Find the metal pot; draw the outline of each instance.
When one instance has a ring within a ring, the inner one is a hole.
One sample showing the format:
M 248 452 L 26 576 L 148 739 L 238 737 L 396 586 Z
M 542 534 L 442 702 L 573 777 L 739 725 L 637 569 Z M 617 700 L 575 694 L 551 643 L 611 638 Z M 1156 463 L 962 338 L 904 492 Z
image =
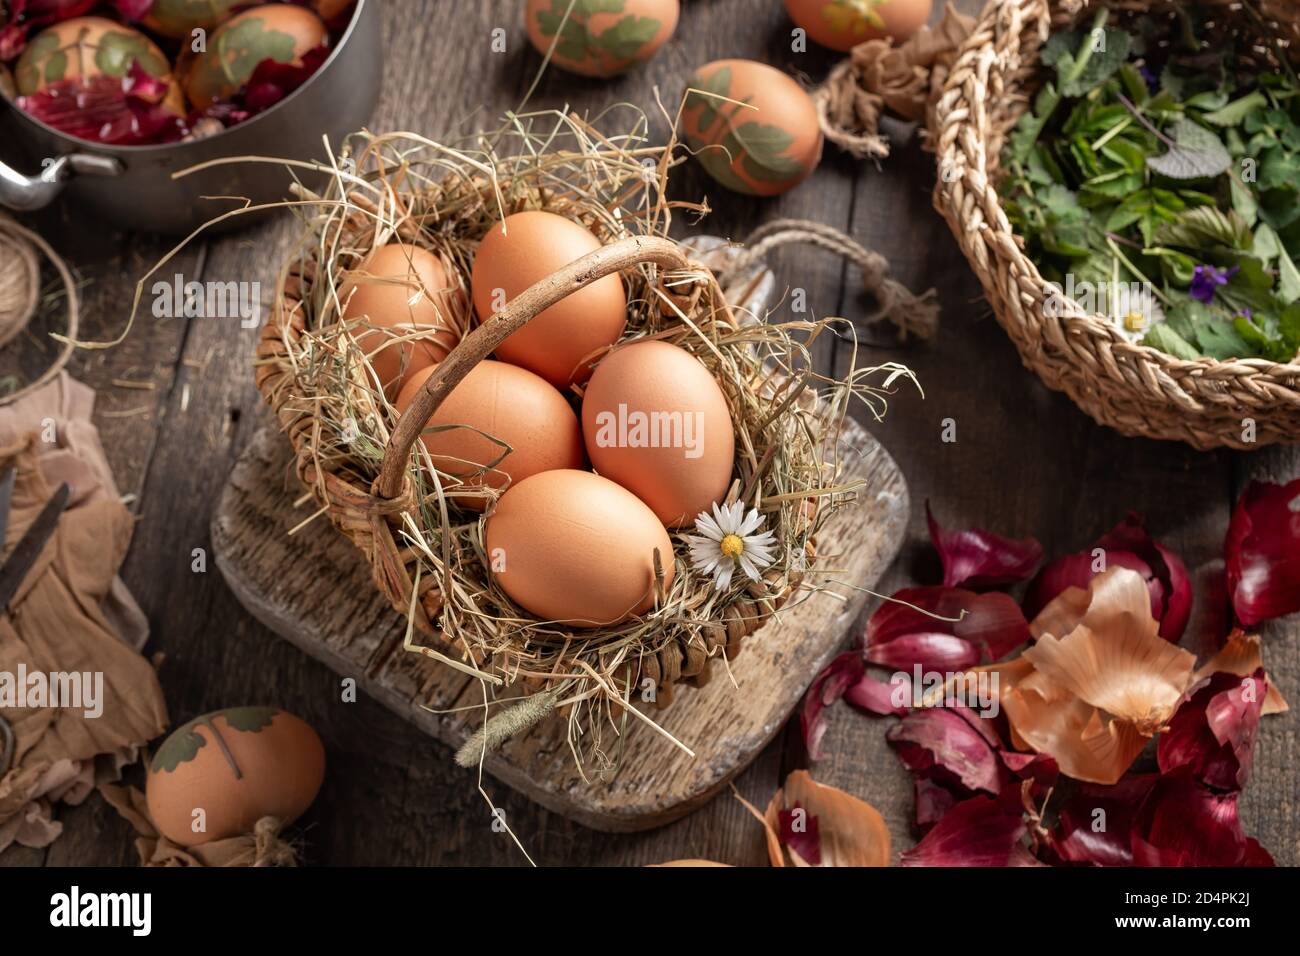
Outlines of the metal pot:
M 325 158 L 324 136 L 335 150 L 345 136 L 365 125 L 373 111 L 382 81 L 381 12 L 377 0 L 357 0 L 352 20 L 328 58 L 305 84 L 265 112 L 215 135 L 191 142 L 144 146 L 104 146 L 61 133 L 13 106 L 11 120 L 31 153 L 44 157 L 40 174 L 27 176 L 0 162 L 0 204 L 19 211 L 42 208 L 64 192 L 124 230 L 183 234 L 250 199 L 255 205 L 283 198 L 293 177 L 283 165 L 263 163 L 217 165 L 174 180 L 171 174 L 215 159 L 244 155 L 304 160 Z M 217 226 L 229 228 L 249 223 L 251 216 L 235 216 Z M 298 179 L 314 179 L 297 171 Z

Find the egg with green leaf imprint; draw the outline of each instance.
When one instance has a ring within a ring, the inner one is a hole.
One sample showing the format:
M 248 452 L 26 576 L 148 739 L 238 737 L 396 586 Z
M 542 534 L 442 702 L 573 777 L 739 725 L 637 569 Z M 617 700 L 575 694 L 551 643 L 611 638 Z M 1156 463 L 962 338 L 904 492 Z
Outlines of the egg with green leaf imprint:
M 697 160 L 714 179 L 732 191 L 759 196 L 773 196 L 791 189 L 806 178 L 820 161 L 823 140 L 815 105 L 810 97 L 792 78 L 772 67 L 755 61 L 730 59 L 712 62 L 696 71 L 690 81 L 682 115 L 685 138 Z
M 146 788 L 146 801 L 150 817 L 158 831 L 173 843 L 189 847 L 252 832 L 258 821 L 269 816 L 286 825 L 297 819 L 312 804 L 324 779 L 324 749 L 316 732 L 299 718 L 275 707 L 246 706 L 229 708 L 200 716 L 178 728 L 157 748 L 150 763 Z
M 247 0 L 154 0 L 141 21 L 145 27 L 161 35 L 171 38 L 190 38 L 196 29 L 211 30 L 230 14 L 231 10 Z
M 606 78 L 624 72 L 648 60 L 674 33 L 680 14 L 680 0 L 528 0 L 525 14 L 526 28 L 531 44 L 544 56 L 551 51 L 551 62 L 562 68 L 585 76 Z
M 224 23 L 208 38 L 205 51 L 196 56 L 190 64 L 185 80 L 186 92 L 192 104 L 199 109 L 205 109 L 215 103 L 228 101 L 246 87 L 260 64 L 268 60 L 287 66 L 302 66 L 304 55 L 328 42 L 328 34 L 321 19 L 305 8 L 290 4 L 267 4 L 244 11 Z
M 134 29 L 101 17 L 77 17 L 56 24 L 41 32 L 30 41 L 15 66 L 14 77 L 18 94 L 29 96 L 70 81 L 88 81 L 103 76 L 121 79 L 129 74 L 134 63 L 151 76 L 169 81 L 170 90 L 163 104 L 178 115 L 184 112 L 179 87 L 171 81 L 171 64 L 157 46 L 144 34 Z
M 907 39 L 928 22 L 933 6 L 933 0 L 784 0 L 789 17 L 817 43 L 838 51 L 847 52 L 857 45 L 872 39 L 887 37 L 900 41 Z

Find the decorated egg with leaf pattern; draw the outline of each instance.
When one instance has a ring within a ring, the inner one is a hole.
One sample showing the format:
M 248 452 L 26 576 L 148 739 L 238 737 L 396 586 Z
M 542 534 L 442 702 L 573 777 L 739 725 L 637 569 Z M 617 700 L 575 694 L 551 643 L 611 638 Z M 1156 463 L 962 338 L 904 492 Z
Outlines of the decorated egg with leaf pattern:
M 927 23 L 933 7 L 933 0 L 784 0 L 789 17 L 815 42 L 835 50 L 847 52 L 857 45 L 868 40 L 885 37 L 905 40 Z
M 158 47 L 140 31 L 101 17 L 76 17 L 51 26 L 32 39 L 17 62 L 14 73 L 17 92 L 25 96 L 35 94 L 65 81 L 91 80 L 101 76 L 120 78 L 127 76 L 134 63 L 151 76 L 168 81 L 170 89 L 165 104 L 173 113 L 182 114 L 184 110 L 178 86 L 171 81 L 171 64 Z
M 209 30 L 218 25 L 237 6 L 246 0 L 153 0 L 147 13 L 140 22 L 152 31 L 170 38 L 189 38 L 196 29 Z
M 591 77 L 610 77 L 626 71 L 648 60 L 674 33 L 680 14 L 680 0 L 528 0 L 526 7 L 526 28 L 531 44 L 544 56 L 553 49 L 551 62 L 569 71 Z
M 150 816 L 159 833 L 180 846 L 193 846 L 252 832 L 259 820 L 270 815 L 286 825 L 297 819 L 312 804 L 324 779 L 324 747 L 313 729 L 297 717 L 275 707 L 245 706 L 228 708 L 198 717 L 177 729 L 157 749 L 149 766 L 145 796 Z
M 684 135 L 695 157 L 713 178 L 729 189 L 750 195 L 773 196 L 791 189 L 808 176 L 820 160 L 823 142 L 816 107 L 808 94 L 792 78 L 771 66 L 750 60 L 730 59 L 712 62 L 697 70 L 690 81 L 683 112 Z
M 326 28 L 318 16 L 306 8 L 291 4 L 266 4 L 242 12 L 223 23 L 207 39 L 206 50 L 194 58 L 185 77 L 186 91 L 192 104 L 202 110 L 215 103 L 229 100 L 248 84 L 260 64 L 268 60 L 287 66 L 303 66 L 303 56 L 329 41 Z

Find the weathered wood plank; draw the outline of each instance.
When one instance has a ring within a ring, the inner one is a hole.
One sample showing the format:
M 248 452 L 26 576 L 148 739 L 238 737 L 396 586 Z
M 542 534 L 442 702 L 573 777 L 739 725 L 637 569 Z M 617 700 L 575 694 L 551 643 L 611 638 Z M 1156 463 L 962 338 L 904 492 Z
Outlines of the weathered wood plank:
M 1300 746 L 1300 613 L 1266 624 L 1261 628 L 1265 665 L 1270 676 L 1291 705 L 1289 713 L 1264 718 L 1257 740 L 1252 776 L 1244 792 L 1241 805 L 1242 820 L 1247 833 L 1255 836 L 1274 856 L 1279 865 L 1300 866 L 1300 775 L 1295 768 Z M 1284 484 L 1300 476 L 1300 448 L 1273 447 L 1250 455 L 1238 455 L 1232 501 L 1243 491 L 1250 479 Z
M 934 346 L 875 353 L 916 366 L 927 392 L 924 402 L 901 394 L 877 435 L 905 469 L 917 503 L 904 556 L 880 590 L 935 577 L 918 506 L 929 496 L 946 522 L 982 524 L 1007 533 L 1036 533 L 1051 552 L 1081 547 L 1132 507 L 1147 510 L 1152 528 L 1195 563 L 1216 559 L 1238 475 L 1266 466 L 1280 479 L 1295 476 L 1300 463 L 1279 453 L 1227 458 L 1109 436 L 1038 385 L 990 318 L 967 266 L 928 207 L 931 158 L 909 148 L 876 168 L 850 163 L 831 149 L 811 181 L 774 202 L 729 196 L 688 163 L 674 191 L 690 199 L 706 193 L 715 211 L 701 228 L 741 239 L 754 224 L 784 215 L 844 225 L 892 258 L 904 282 L 939 287 L 945 306 L 942 337 Z M 183 326 L 157 322 L 157 331 L 177 336 L 147 339 L 127 365 L 114 365 L 114 352 L 92 355 L 77 373 L 100 389 L 101 426 L 122 488 L 141 491 L 154 442 L 176 449 L 167 462 L 156 462 L 140 504 L 141 530 L 127 575 L 154 623 L 154 648 L 168 653 L 162 676 L 174 719 L 208 708 L 261 699 L 279 702 L 314 723 L 327 743 L 330 767 L 321 797 L 305 821 L 308 862 L 343 864 L 509 864 L 523 860 L 508 838 L 491 830 L 487 807 L 466 776 L 448 771 L 449 751 L 368 698 L 343 706 L 336 676 L 250 620 L 213 573 L 193 575 L 169 542 L 197 546 L 206 541 L 208 510 L 258 404 L 250 385 L 236 395 L 191 377 L 190 402 L 183 417 L 184 384 L 173 380 L 156 395 L 174 427 L 161 434 L 149 416 L 103 417 L 104 410 L 128 411 L 150 394 L 111 387 L 112 370 L 155 359 L 172 368 L 180 356 L 200 364 L 228 330 L 208 325 L 181 345 Z M 453 18 L 435 1 L 386 3 L 386 81 L 373 129 L 406 128 L 440 137 L 471 130 L 518 102 L 540 61 L 524 40 L 517 0 L 458 5 Z M 782 5 L 748 0 L 685 2 L 678 34 L 647 68 L 606 84 L 551 73 L 540 86 L 533 105 L 597 110 L 621 100 L 650 107 L 655 86 L 671 110 L 692 68 L 722 56 L 750 56 L 820 78 L 833 55 L 792 53 Z M 489 780 L 486 787 L 537 860 L 548 863 L 643 863 L 690 855 L 753 865 L 767 859 L 760 830 L 728 792 L 685 819 L 650 833 L 605 835 L 565 821 Z M 815 775 L 876 803 L 906 841 L 911 794 L 883 740 L 884 724 L 837 707 Z M 43 231 L 90 273 L 106 330 L 118 327 L 138 275 L 164 248 L 155 241 L 123 236 L 57 210 L 40 220 Z M 1245 801 L 1245 825 L 1284 861 L 1297 862 L 1294 775 L 1285 776 L 1295 747 L 1294 723 L 1265 722 L 1256 770 Z M 817 312 L 866 313 L 855 294 L 858 279 L 822 252 L 788 249 L 773 255 L 779 289 L 800 286 Z M 60 862 L 112 864 L 134 859 L 127 829 L 96 799 L 63 817 L 70 829 L 50 856 Z M 219 240 L 203 274 L 192 259 L 177 270 L 193 278 L 271 278 L 284 232 L 260 232 Z M 1294 669 L 1297 624 L 1285 620 L 1267 631 L 1269 664 L 1293 703 L 1300 699 L 1300 677 Z M 744 795 L 762 807 L 788 767 L 777 741 L 735 782 Z M 245 385 L 251 340 L 239 339 L 206 366 L 205 377 Z M 220 434 L 238 414 L 233 443 L 208 464 L 204 433 Z M 959 422 L 956 446 L 939 443 L 939 422 L 950 415 Z M 132 254 L 96 270 L 96 245 Z M 507 53 L 487 52 L 494 26 L 508 31 Z

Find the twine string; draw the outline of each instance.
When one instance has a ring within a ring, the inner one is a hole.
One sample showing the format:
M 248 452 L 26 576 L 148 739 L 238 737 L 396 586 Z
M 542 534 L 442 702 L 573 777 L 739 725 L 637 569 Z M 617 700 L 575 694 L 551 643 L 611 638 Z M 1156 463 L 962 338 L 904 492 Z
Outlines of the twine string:
M 76 282 L 68 265 L 43 237 L 7 216 L 0 214 L 0 348 L 8 343 L 28 325 L 38 310 L 41 300 L 40 255 L 44 255 L 54 267 L 65 290 L 67 319 L 65 336 L 58 355 L 49 367 L 31 383 L 0 398 L 0 405 L 9 404 L 41 387 L 57 375 L 70 359 L 79 327 L 79 309 Z
M 857 159 L 883 160 L 890 152 L 889 140 L 879 132 L 880 120 L 887 114 L 912 123 L 922 123 L 928 130 L 933 128 L 933 108 L 959 50 L 975 26 L 973 18 L 960 14 L 949 2 L 940 21 L 932 27 L 923 27 L 902 43 L 887 37 L 870 39 L 859 44 L 829 72 L 827 79 L 812 95 L 824 136 Z
M 876 299 L 880 310 L 866 320 L 868 325 L 885 319 L 895 325 L 904 339 L 910 336 L 923 340 L 931 339 L 938 328 L 939 306 L 935 290 L 931 288 L 918 295 L 890 276 L 890 264 L 883 255 L 862 245 L 845 233 L 831 226 L 809 220 L 782 219 L 769 222 L 753 231 L 734 267 L 738 273 L 760 265 L 769 252 L 784 245 L 807 244 L 836 254 L 856 265 L 861 274 L 865 291 Z
M 279 819 L 273 816 L 265 816 L 258 820 L 254 829 L 254 859 L 252 865 L 256 867 L 296 867 L 298 862 L 296 853 L 292 846 L 280 837 L 283 824 Z

